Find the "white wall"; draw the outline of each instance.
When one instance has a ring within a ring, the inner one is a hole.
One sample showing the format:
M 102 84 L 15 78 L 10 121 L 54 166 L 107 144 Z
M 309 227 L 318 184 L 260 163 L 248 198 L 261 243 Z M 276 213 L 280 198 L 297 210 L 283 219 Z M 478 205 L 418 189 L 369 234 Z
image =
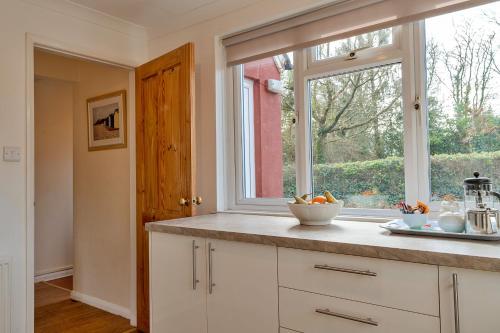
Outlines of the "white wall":
M 35 276 L 51 273 L 72 268 L 73 264 L 73 119 L 74 98 L 73 93 L 74 86 L 72 82 L 39 77 L 35 81 L 35 228 Z
M 127 90 L 127 96 L 129 83 L 128 71 L 103 65 L 85 62 L 78 64 L 80 74 L 75 99 L 75 193 L 75 249 L 74 290 L 82 294 L 95 297 L 128 310 L 130 306 L 130 271 L 131 267 L 130 256 L 130 226 L 129 147 L 117 149 L 94 151 L 88 152 L 87 112 L 86 99 L 121 90 Z
M 147 48 L 144 38 L 137 29 L 120 21 L 90 13 L 83 15 L 61 11 L 49 10 L 41 6 L 20 0 L 2 0 L 0 14 L 0 41 L 1 47 L 0 58 L 0 146 L 20 146 L 22 151 L 22 159 L 20 163 L 0 161 L 0 256 L 10 256 L 13 264 L 12 271 L 12 332 L 21 333 L 26 331 L 26 313 L 33 310 L 26 307 L 27 293 L 26 289 L 27 271 L 26 235 L 27 217 L 27 177 L 26 150 L 27 144 L 26 119 L 26 33 L 31 33 L 51 41 L 61 48 L 129 65 L 135 65 L 145 62 Z
M 274 0 L 272 1 L 257 1 L 252 5 L 242 9 L 164 36 L 149 41 L 149 57 L 152 59 L 188 42 L 194 42 L 195 46 L 196 80 L 196 104 L 197 178 L 198 194 L 204 198 L 204 204 L 197 209 L 202 214 L 217 211 L 217 195 L 223 195 L 223 193 L 217 193 L 216 147 L 221 145 L 216 145 L 216 109 L 222 110 L 223 91 L 217 88 L 216 83 L 224 74 L 223 49 L 219 41 L 220 37 L 232 33 L 312 8 L 332 1 L 316 0 Z

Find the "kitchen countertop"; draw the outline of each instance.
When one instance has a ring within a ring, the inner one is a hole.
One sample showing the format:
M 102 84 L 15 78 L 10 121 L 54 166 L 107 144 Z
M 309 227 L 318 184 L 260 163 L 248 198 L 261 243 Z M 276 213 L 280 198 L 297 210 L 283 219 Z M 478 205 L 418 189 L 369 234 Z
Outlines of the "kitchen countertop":
M 484 241 L 458 240 L 430 237 L 395 235 L 379 227 L 379 223 L 335 220 L 329 226 L 301 226 L 295 218 L 285 217 L 222 213 L 179 219 L 148 223 L 145 228 L 150 231 L 209 238 L 253 243 L 300 249 L 402 261 L 500 272 L 500 242 Z

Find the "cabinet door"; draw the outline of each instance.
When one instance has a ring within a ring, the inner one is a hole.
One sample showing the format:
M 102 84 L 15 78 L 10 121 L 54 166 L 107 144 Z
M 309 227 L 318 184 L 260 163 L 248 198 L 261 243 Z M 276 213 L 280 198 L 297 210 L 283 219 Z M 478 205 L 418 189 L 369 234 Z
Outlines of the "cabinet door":
M 150 269 L 151 329 L 152 333 L 207 333 L 206 308 L 206 242 L 204 238 L 200 238 L 153 232 L 151 236 L 150 249 Z
M 490 333 L 498 330 L 499 324 L 500 302 L 500 273 L 496 273 L 481 271 L 444 267 L 440 267 L 440 289 L 441 311 L 441 333 Z M 455 318 L 457 318 L 459 325 L 459 329 L 455 329 Z M 456 273 L 456 282 L 454 288 L 453 277 Z M 458 297 L 455 302 L 455 295 Z
M 208 333 L 214 333 L 275 333 L 279 331 L 278 312 L 277 256 L 276 247 L 270 246 L 208 239 L 207 244 L 209 272 L 208 279 L 212 284 L 208 294 Z

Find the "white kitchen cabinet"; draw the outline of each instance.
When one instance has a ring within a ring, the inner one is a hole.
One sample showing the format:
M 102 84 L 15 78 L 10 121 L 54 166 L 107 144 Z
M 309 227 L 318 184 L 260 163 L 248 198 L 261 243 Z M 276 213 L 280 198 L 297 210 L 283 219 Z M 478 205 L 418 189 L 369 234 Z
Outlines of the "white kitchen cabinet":
M 272 246 L 200 238 L 156 232 L 152 232 L 150 246 L 151 333 L 158 333 L 275 333 L 279 331 L 278 308 L 277 255 L 276 247 Z
M 207 239 L 209 255 L 209 283 L 212 282 L 212 288 L 209 288 L 208 301 L 208 333 L 214 333 L 274 333 L 279 331 L 278 309 L 277 254 L 276 247 L 270 246 L 228 241 Z
M 207 333 L 206 306 L 206 240 L 203 238 L 175 235 L 164 233 L 152 233 L 150 245 L 150 263 L 151 333 Z
M 441 333 L 485 333 L 500 332 L 500 273 L 445 267 L 439 267 L 440 279 Z M 457 320 L 458 327 L 454 327 Z

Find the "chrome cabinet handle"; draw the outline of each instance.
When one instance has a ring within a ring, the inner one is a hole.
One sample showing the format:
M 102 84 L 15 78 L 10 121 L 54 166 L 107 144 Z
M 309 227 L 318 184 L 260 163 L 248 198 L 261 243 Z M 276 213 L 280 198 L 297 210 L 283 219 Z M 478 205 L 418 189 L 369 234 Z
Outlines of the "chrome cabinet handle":
M 318 269 L 334 271 L 348 273 L 360 275 L 370 276 L 374 277 L 377 276 L 377 273 L 367 270 L 365 271 L 352 269 L 337 267 L 335 267 L 327 265 L 320 265 L 316 264 L 318 265 L 314 265 L 314 268 Z
M 452 276 L 453 284 L 453 293 L 454 313 L 455 333 L 460 333 L 460 323 L 459 304 L 459 291 L 458 289 L 459 285 L 458 278 L 458 274 L 453 272 Z
M 362 318 L 358 317 L 331 311 L 328 309 L 316 309 L 315 312 L 317 313 L 335 317 L 349 320 L 366 324 L 374 326 L 378 326 L 378 322 L 377 322 L 370 318 Z
M 213 253 L 215 250 L 216 249 L 212 248 L 212 244 L 209 242 L 208 246 L 209 258 L 209 294 L 212 294 L 213 292 L 213 288 L 215 285 L 215 283 L 213 283 Z
M 193 290 L 196 290 L 197 284 L 199 281 L 197 278 L 197 255 L 196 251 L 200 247 L 196 245 L 196 241 L 194 239 L 192 242 L 192 256 L 193 270 L 192 268 L 193 273 L 192 280 L 192 284 Z

